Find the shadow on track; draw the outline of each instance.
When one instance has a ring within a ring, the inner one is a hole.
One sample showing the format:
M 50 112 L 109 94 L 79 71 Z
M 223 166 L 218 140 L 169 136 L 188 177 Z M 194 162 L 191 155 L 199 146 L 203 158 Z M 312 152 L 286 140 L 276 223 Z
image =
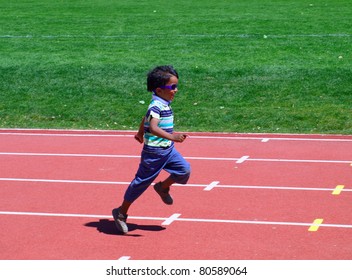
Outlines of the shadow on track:
M 140 225 L 129 223 L 127 223 L 128 228 L 129 232 L 125 235 L 119 232 L 116 228 L 114 221 L 106 219 L 101 219 L 98 221 L 90 222 L 85 224 L 85 226 L 90 227 L 94 227 L 100 232 L 106 234 L 112 235 L 131 236 L 138 237 L 143 235 L 137 234 L 132 234 L 130 233 L 136 230 L 151 231 L 161 231 L 167 229 L 163 227 L 158 225 Z

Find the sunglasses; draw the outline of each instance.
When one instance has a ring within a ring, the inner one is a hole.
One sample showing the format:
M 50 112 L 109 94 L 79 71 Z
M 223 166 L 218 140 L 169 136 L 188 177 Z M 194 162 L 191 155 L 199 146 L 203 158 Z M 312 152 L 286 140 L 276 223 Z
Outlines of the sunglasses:
M 175 90 L 179 87 L 178 86 L 177 84 L 173 84 L 168 86 L 167 85 L 163 86 L 161 86 L 158 88 L 164 89 Z

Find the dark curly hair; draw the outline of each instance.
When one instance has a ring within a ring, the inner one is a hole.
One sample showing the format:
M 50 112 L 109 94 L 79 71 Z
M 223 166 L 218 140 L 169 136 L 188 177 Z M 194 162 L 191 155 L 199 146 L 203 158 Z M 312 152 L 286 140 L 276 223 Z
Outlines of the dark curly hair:
M 164 66 L 158 66 L 156 67 L 148 73 L 147 78 L 147 90 L 151 92 L 155 91 L 158 87 L 166 85 L 171 77 L 174 76 L 178 78 L 178 74 L 176 70 L 174 69 L 172 65 L 166 65 Z

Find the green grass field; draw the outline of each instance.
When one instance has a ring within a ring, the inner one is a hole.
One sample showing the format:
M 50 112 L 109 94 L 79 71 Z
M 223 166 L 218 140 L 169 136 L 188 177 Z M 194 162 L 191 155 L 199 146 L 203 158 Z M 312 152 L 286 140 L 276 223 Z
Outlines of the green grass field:
M 327 133 L 352 134 L 352 4 L 350 0 L 315 1 L 291 0 L 186 0 L 172 1 L 142 0 L 138 1 L 124 0 L 0 0 L 0 127 L 9 128 L 137 129 L 150 99 L 145 83 L 148 70 L 159 64 L 173 64 L 180 74 L 180 89 L 173 105 L 176 120 L 174 129 L 186 131 L 265 132 L 292 133 Z

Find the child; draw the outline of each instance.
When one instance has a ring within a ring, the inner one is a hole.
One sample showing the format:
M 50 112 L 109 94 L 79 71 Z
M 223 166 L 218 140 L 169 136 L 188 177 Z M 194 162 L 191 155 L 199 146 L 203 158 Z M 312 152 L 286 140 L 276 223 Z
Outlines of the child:
M 173 204 L 173 199 L 169 193 L 170 187 L 173 183 L 186 184 L 190 176 L 190 165 L 174 147 L 174 142 L 182 142 L 186 139 L 187 135 L 173 132 L 173 113 L 170 104 L 178 90 L 178 72 L 171 66 L 158 66 L 149 72 L 147 78 L 147 90 L 153 93 L 151 102 L 148 108 L 147 112 L 140 125 L 139 130 L 134 138 L 141 143 L 144 143 L 139 167 L 134 179 L 130 184 L 125 193 L 123 202 L 121 206 L 112 210 L 112 213 L 117 229 L 124 234 L 128 232 L 128 228 L 126 223 L 128 210 L 131 205 L 151 184 L 163 169 L 170 174 L 165 180 L 154 185 L 154 189 L 161 198 L 164 203 L 169 205 Z

